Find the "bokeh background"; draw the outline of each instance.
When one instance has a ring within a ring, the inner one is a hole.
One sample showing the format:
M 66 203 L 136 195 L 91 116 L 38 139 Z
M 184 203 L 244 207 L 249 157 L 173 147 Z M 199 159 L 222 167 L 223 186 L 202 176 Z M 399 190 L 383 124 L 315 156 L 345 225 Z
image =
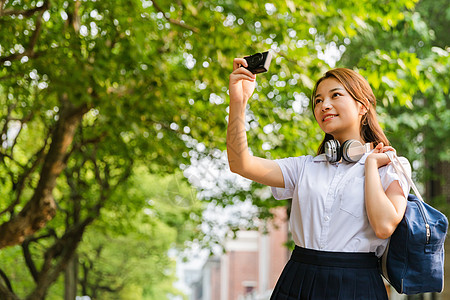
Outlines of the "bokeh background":
M 269 50 L 275 55 L 268 72 L 258 76 L 256 90 L 249 103 L 247 118 L 248 138 L 252 154 L 272 159 L 314 153 L 323 136 L 312 115 L 309 98 L 314 82 L 327 70 L 336 66 L 356 69 L 370 82 L 378 101 L 377 111 L 385 132 L 398 153 L 411 161 L 414 178 L 427 201 L 448 215 L 450 202 L 449 161 L 450 112 L 449 107 L 450 67 L 450 4 L 448 0 L 280 0 L 264 1 L 224 0 L 114 0 L 0 0 L 0 299 L 134 299 L 138 300 L 183 299 L 223 299 L 195 292 L 189 284 L 201 280 L 182 268 L 202 270 L 206 258 L 223 256 L 225 241 L 249 231 L 265 232 L 279 210 L 289 213 L 289 201 L 274 201 L 268 188 L 236 177 L 228 170 L 225 147 L 228 102 L 227 89 L 233 58 Z M 267 299 L 261 285 L 247 282 L 234 299 Z M 443 294 L 414 296 L 409 299 L 450 299 L 444 290 Z M 288 249 L 292 244 L 287 234 L 280 246 Z

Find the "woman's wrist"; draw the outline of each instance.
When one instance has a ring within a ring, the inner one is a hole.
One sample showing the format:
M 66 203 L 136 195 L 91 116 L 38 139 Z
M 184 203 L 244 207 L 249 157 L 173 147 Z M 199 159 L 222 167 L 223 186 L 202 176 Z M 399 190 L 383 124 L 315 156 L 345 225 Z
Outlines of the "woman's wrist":
M 378 161 L 374 156 L 370 155 L 366 158 L 365 165 L 366 170 L 368 168 L 374 167 L 378 169 L 380 167 Z
M 374 153 L 370 155 L 367 158 L 365 163 L 366 167 L 372 165 L 373 165 L 377 168 L 379 168 L 388 165 L 390 162 L 390 160 L 386 153 Z

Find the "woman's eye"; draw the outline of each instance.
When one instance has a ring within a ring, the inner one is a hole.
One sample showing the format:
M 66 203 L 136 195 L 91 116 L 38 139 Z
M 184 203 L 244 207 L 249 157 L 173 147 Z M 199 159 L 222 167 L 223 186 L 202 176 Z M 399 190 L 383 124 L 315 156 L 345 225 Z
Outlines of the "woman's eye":
M 338 96 L 340 96 L 340 94 L 339 93 L 335 93 L 331 96 L 334 98 Z
M 316 99 L 315 102 L 316 105 L 321 102 L 322 102 L 322 99 Z

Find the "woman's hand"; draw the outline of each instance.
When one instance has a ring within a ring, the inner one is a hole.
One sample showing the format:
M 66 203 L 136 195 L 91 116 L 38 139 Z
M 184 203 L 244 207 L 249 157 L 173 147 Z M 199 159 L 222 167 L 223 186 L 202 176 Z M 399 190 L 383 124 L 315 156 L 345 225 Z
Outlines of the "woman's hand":
M 374 163 L 377 165 L 377 168 L 383 167 L 391 162 L 388 156 L 385 152 L 391 151 L 396 152 L 394 148 L 390 146 L 384 146 L 384 144 L 383 143 L 379 143 L 375 148 L 373 152 L 367 157 L 366 162 L 367 164 Z
M 248 67 L 247 61 L 243 58 L 235 58 L 233 61 L 233 71 L 230 75 L 229 82 L 229 93 L 231 102 L 237 102 L 245 105 L 252 94 L 254 92 L 255 86 L 256 75 L 252 73 L 248 70 L 242 66 Z

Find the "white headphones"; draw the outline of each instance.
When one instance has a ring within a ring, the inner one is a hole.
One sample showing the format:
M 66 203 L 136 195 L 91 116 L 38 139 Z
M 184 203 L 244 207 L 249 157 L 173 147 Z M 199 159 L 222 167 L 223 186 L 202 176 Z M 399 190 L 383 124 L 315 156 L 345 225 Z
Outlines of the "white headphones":
M 348 162 L 353 163 L 359 161 L 364 154 L 372 150 L 372 143 L 367 143 L 363 145 L 360 141 L 351 139 L 344 142 L 342 146 L 340 144 L 338 140 L 330 140 L 326 142 L 324 148 L 327 161 L 331 163 L 338 162 L 342 159 Z

